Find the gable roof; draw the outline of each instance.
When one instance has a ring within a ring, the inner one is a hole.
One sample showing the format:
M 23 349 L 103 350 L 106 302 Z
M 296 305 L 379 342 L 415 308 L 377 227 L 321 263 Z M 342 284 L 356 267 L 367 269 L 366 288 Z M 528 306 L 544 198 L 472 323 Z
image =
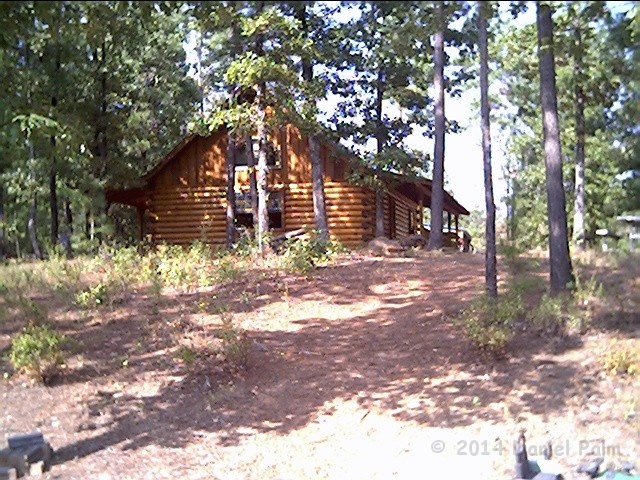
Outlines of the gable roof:
M 157 174 L 167 165 L 184 149 L 193 141 L 200 135 L 194 134 L 190 134 L 177 143 L 161 161 L 150 170 L 141 177 L 141 180 L 145 183 L 147 182 Z
M 144 186 L 168 165 L 186 148 L 201 135 L 191 133 L 174 145 L 161 161 L 141 177 L 142 187 L 130 189 L 107 189 L 107 200 L 113 202 L 135 205 L 144 203 Z M 389 186 L 399 191 L 416 203 L 422 202 L 425 208 L 430 206 L 432 187 L 432 180 L 426 178 L 400 174 L 392 172 L 382 172 L 385 180 L 387 180 Z M 445 189 L 444 194 L 444 209 L 449 212 L 460 215 L 469 215 L 469 211 L 463 206 L 449 193 Z M 356 155 L 338 142 L 329 139 L 324 135 L 320 137 L 331 148 L 347 155 L 353 159 L 358 158 Z M 223 125 L 218 131 L 224 128 Z

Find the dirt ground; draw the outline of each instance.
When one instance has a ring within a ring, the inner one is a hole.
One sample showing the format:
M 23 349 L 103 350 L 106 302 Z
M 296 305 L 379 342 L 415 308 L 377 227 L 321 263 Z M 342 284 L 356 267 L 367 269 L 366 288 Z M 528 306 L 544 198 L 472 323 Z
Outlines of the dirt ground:
M 538 452 L 549 439 L 566 478 L 583 478 L 572 472 L 581 459 L 604 455 L 608 461 L 632 460 L 640 466 L 640 390 L 637 378 L 603 376 L 598 357 L 615 342 L 638 342 L 640 331 L 640 280 L 602 272 L 627 302 L 584 335 L 563 343 L 527 334 L 516 339 L 506 360 L 484 361 L 450 318 L 483 288 L 483 255 L 434 253 L 412 258 L 380 258 L 352 254 L 306 277 L 247 274 L 230 286 L 190 292 L 166 292 L 156 313 L 149 292 L 137 291 L 118 306 L 82 312 L 43 297 L 58 326 L 76 341 L 76 349 L 59 380 L 49 387 L 37 386 L 16 375 L 0 381 L 0 438 L 40 429 L 56 451 L 55 462 L 46 479 L 394 479 L 447 478 L 500 479 L 513 477 L 513 443 L 522 427 L 526 429 L 530 452 Z M 217 358 L 200 355 L 191 362 L 177 354 L 181 345 L 201 352 L 219 324 L 221 310 L 246 331 L 250 345 L 247 370 L 229 371 Z M 17 327 L 10 322 L 0 326 L 0 350 L 6 350 Z M 5 359 L 1 359 L 0 371 L 10 371 Z

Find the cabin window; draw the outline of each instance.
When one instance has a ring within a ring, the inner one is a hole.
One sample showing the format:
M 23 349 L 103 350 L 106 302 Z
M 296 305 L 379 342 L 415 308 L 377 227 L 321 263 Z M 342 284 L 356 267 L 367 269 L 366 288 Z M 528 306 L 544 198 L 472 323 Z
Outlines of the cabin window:
M 249 192 L 236 192 L 236 225 L 248 228 L 253 228 L 254 220 L 251 205 L 251 197 Z M 279 229 L 283 227 L 283 203 L 282 201 L 283 195 L 281 191 L 272 191 L 268 193 L 267 206 L 269 218 L 269 229 Z
M 236 147 L 237 146 L 235 162 L 235 167 L 244 167 L 248 166 L 249 152 L 246 142 L 243 138 L 237 141 Z M 270 140 L 267 145 L 267 164 L 271 167 L 280 168 L 281 164 L 280 152 L 278 147 Z M 252 139 L 252 148 L 254 161 L 257 162 L 259 151 L 259 143 L 258 138 L 254 137 Z

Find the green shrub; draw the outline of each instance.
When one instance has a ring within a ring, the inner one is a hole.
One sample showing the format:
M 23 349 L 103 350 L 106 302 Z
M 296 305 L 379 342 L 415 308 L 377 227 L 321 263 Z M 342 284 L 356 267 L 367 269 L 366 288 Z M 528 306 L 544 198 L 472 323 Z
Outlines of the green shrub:
M 103 305 L 107 302 L 109 290 L 107 284 L 103 282 L 101 282 L 93 286 L 76 293 L 75 302 L 78 306 L 85 308 L 94 308 Z
M 239 269 L 237 268 L 233 258 L 230 256 L 224 256 L 217 261 L 216 278 L 220 283 L 225 283 L 233 280 L 239 273 Z
M 14 368 L 19 371 L 28 374 L 45 383 L 59 373 L 60 367 L 64 360 L 62 347 L 65 337 L 56 332 L 47 325 L 29 326 L 13 339 L 9 355 L 10 361 Z
M 303 238 L 299 239 L 295 238 L 290 239 L 285 242 L 283 250 L 287 265 L 292 270 L 304 274 L 308 274 L 320 263 L 328 260 L 343 249 L 338 243 L 327 240 L 322 240 L 319 234 L 315 233 L 307 238 Z
M 237 239 L 232 248 L 232 252 L 239 257 L 247 257 L 259 254 L 259 246 L 255 235 L 252 229 L 241 227 L 237 228 Z
M 155 253 L 157 266 L 157 272 L 160 276 L 164 285 L 176 288 L 181 287 L 193 288 L 201 286 L 208 286 L 212 285 L 215 279 L 212 273 L 213 265 L 212 257 L 213 253 L 208 245 L 202 242 L 194 242 L 188 250 L 176 245 L 160 245 Z
M 176 352 L 174 356 L 175 358 L 180 360 L 189 367 L 193 366 L 197 358 L 197 352 L 192 348 L 184 346 L 181 346 Z
M 474 299 L 471 303 L 460 315 L 459 321 L 466 336 L 482 351 L 497 356 L 505 355 L 507 344 L 512 338 L 516 321 L 524 315 L 524 307 L 521 297 L 516 294 L 505 294 L 496 299 L 483 295 Z
M 593 301 L 604 297 L 604 288 L 602 284 L 596 280 L 595 276 L 592 276 L 589 280 L 584 281 L 576 274 L 573 292 L 573 298 L 577 305 L 581 307 L 588 307 Z
M 614 346 L 614 348 L 609 350 L 601 359 L 602 368 L 606 373 L 614 375 L 635 375 L 640 373 L 640 360 L 637 352 L 626 347 L 622 347 Z
M 579 309 L 570 297 L 564 295 L 560 295 L 553 297 L 545 293 L 536 307 L 532 309 L 529 315 L 530 325 L 539 332 L 551 335 L 565 335 L 573 331 L 577 331 L 583 333 L 589 325 L 590 321 L 590 317 L 589 312 Z
M 528 293 L 540 293 L 546 291 L 546 282 L 542 277 L 531 275 L 519 275 L 510 280 L 508 287 L 509 292 L 516 295 L 522 295 Z
M 48 317 L 48 313 L 46 307 L 32 299 L 24 296 L 20 294 L 17 299 L 16 305 L 23 314 L 28 324 L 33 325 L 38 325 L 44 323 Z
M 119 282 L 124 289 L 140 276 L 140 255 L 135 247 L 123 247 L 113 250 L 111 258 L 111 264 L 113 280 Z
M 214 336 L 222 341 L 220 347 L 216 353 L 224 361 L 236 368 L 245 369 L 248 364 L 249 351 L 250 343 L 245 332 L 236 327 L 233 323 L 232 315 L 225 311 L 221 311 L 219 314 L 222 322 L 222 326 L 214 332 Z
M 59 292 L 65 295 L 72 295 L 78 289 L 84 270 L 82 262 L 72 262 L 62 257 L 54 256 L 44 263 L 47 274 L 50 284 L 54 291 Z
M 188 267 L 185 263 L 184 252 L 180 246 L 176 245 L 160 245 L 156 254 L 158 259 L 158 265 L 157 270 L 164 285 L 174 287 L 178 287 L 185 284 L 188 279 Z

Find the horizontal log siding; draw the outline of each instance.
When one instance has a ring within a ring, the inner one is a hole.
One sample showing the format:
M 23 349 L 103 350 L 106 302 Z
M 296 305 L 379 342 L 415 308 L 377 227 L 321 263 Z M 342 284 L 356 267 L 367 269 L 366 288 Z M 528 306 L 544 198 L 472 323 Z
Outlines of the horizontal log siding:
M 146 228 L 153 241 L 170 243 L 187 244 L 197 240 L 202 240 L 215 245 L 224 245 L 226 241 L 225 234 L 225 221 L 226 191 L 225 187 L 208 187 L 159 189 L 152 196 Z
M 325 182 L 325 192 L 328 222 L 331 238 L 339 241 L 347 245 L 357 245 L 370 240 L 373 236 L 375 220 L 374 192 L 364 188 L 337 182 Z M 315 228 L 315 220 L 313 210 L 312 187 L 310 183 L 290 185 L 285 189 L 285 229 L 289 231 L 301 228 Z
M 146 229 L 154 242 L 161 242 L 187 244 L 200 239 L 216 245 L 225 245 L 225 219 L 226 197 L 225 187 L 197 187 L 195 188 L 177 188 L 157 190 L 153 196 L 147 218 Z M 372 191 L 361 187 L 335 182 L 327 182 L 325 188 L 326 206 L 331 237 L 347 245 L 358 245 L 368 241 L 373 237 L 375 218 L 374 196 Z M 315 221 L 313 211 L 312 184 L 290 184 L 284 188 L 284 232 L 303 228 L 315 229 Z M 276 185 L 272 189 L 277 190 L 283 188 Z
M 409 216 L 411 211 L 416 211 L 417 205 L 413 202 L 402 195 L 398 194 L 393 194 L 393 198 L 395 202 L 395 211 L 396 215 L 395 226 L 395 238 L 401 238 L 410 235 L 410 221 Z

